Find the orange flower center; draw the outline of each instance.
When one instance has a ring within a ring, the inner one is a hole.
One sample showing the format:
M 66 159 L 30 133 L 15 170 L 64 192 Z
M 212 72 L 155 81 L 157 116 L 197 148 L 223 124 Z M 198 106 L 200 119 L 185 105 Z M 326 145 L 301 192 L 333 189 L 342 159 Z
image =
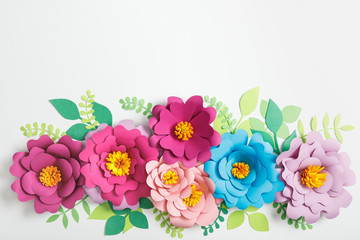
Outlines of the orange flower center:
M 179 139 L 184 141 L 187 140 L 192 137 L 193 132 L 193 128 L 191 124 L 190 123 L 185 121 L 185 122 L 182 121 L 176 125 L 175 130 L 175 134 L 178 138 Z
M 237 178 L 240 179 L 244 179 L 249 173 L 250 172 L 249 165 L 245 163 L 241 162 L 239 163 L 235 163 L 231 166 L 233 166 L 233 169 L 231 171 L 232 175 Z
M 307 168 L 306 168 L 302 174 L 302 178 L 301 179 L 303 184 L 311 188 L 315 187 L 318 188 L 323 185 L 324 185 L 325 180 L 326 182 L 327 173 L 321 173 L 321 171 L 325 168 L 318 165 L 312 166 L 314 165 L 311 165 Z
M 40 182 L 45 186 L 48 187 L 52 187 L 56 185 L 57 185 L 58 182 L 61 182 L 61 173 L 59 169 L 55 166 L 47 166 L 41 170 L 39 177 Z
M 110 153 L 109 155 L 106 159 L 107 161 L 106 166 L 107 168 L 111 173 L 112 174 L 116 176 L 120 176 L 129 175 L 131 160 L 126 152 L 122 153 L 121 151 L 117 151 L 117 152 Z

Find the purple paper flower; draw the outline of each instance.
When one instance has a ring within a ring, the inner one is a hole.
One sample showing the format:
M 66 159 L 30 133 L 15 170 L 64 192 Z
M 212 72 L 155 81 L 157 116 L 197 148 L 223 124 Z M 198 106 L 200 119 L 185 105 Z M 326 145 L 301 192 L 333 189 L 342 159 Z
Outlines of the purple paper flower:
M 344 152 L 339 153 L 340 143 L 334 139 L 330 139 L 324 140 L 319 132 L 311 132 L 308 136 L 305 144 L 300 138 L 295 138 L 292 142 L 289 150 L 280 154 L 276 161 L 278 165 L 283 168 L 280 171 L 280 178 L 285 184 L 284 190 L 276 195 L 276 202 L 288 201 L 287 212 L 287 216 L 292 219 L 296 219 L 304 215 L 306 223 L 314 223 L 319 219 L 322 213 L 327 218 L 335 218 L 339 213 L 340 207 L 346 207 L 351 203 L 352 197 L 343 187 L 355 184 L 355 174 L 350 168 L 350 157 Z
M 48 135 L 43 135 L 37 140 L 32 140 L 28 141 L 27 146 L 29 152 L 19 152 L 14 154 L 13 159 L 14 162 L 10 169 L 10 173 L 14 176 L 19 178 L 11 185 L 12 190 L 18 194 L 18 199 L 23 202 L 34 199 L 34 208 L 37 213 L 42 213 L 46 211 L 53 213 L 57 212 L 61 204 L 69 209 L 73 208 L 76 201 L 81 199 L 84 195 L 84 191 L 82 187 L 84 183 L 84 179 L 80 172 L 80 165 L 78 157 L 83 147 L 81 142 L 73 141 L 70 136 L 65 135 L 55 144 Z
M 175 97 L 169 97 L 168 102 L 166 106 L 158 105 L 154 107 L 152 112 L 153 116 L 149 121 L 150 127 L 154 130 L 154 134 L 149 140 L 151 145 L 159 149 L 163 150 L 163 158 L 165 163 L 172 164 L 178 161 L 182 161 L 187 168 L 194 167 L 197 161 L 205 162 L 209 160 L 211 156 L 210 147 L 219 145 L 221 141 L 221 137 L 219 133 L 213 129 L 210 125 L 214 120 L 216 116 L 216 110 L 211 107 L 203 108 L 203 99 L 199 96 L 193 96 L 184 103 L 182 99 Z

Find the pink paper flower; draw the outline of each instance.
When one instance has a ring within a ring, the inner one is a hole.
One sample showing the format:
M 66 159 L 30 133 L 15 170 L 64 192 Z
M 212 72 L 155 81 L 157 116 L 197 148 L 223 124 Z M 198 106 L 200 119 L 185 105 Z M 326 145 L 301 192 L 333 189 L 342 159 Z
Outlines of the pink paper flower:
M 147 183 L 151 188 L 151 195 L 154 206 L 158 209 L 169 213 L 171 223 L 175 226 L 184 228 L 188 228 L 194 225 L 195 223 L 202 226 L 206 226 L 214 222 L 218 215 L 217 201 L 214 197 L 215 185 L 203 168 L 203 164 L 197 167 L 187 168 L 180 163 L 177 162 L 170 165 L 165 164 L 161 158 L 160 162 L 152 161 L 148 162 L 146 166 L 146 170 L 148 174 Z
M 152 110 L 153 117 L 149 121 L 149 126 L 154 130 L 154 134 L 149 140 L 151 145 L 164 151 L 163 154 L 164 162 L 170 164 L 180 161 L 188 168 L 195 166 L 197 161 L 205 162 L 209 160 L 211 156 L 210 147 L 219 145 L 221 141 L 221 137 L 219 133 L 213 129 L 210 125 L 214 120 L 216 116 L 216 110 L 211 107 L 203 108 L 203 99 L 199 96 L 193 96 L 184 103 L 180 98 L 169 96 L 167 106 L 157 105 Z
M 110 126 L 102 127 L 103 131 L 91 133 L 91 138 L 86 141 L 86 147 L 80 154 L 80 159 L 86 163 L 81 169 L 82 174 L 85 176 L 86 188 L 93 189 L 89 192 L 95 201 L 100 202 L 106 200 L 111 201 L 117 210 L 129 207 L 134 209 L 138 204 L 139 198 L 150 196 L 150 189 L 146 183 L 146 179 L 145 164 L 152 159 L 157 161 L 158 151 L 154 148 L 150 147 L 146 136 L 142 135 L 143 128 L 135 129 L 132 121 L 121 122 L 114 128 Z
M 61 204 L 69 209 L 73 208 L 76 201 L 81 199 L 84 195 L 84 191 L 82 187 L 84 180 L 80 173 L 80 165 L 78 157 L 83 147 L 81 142 L 73 141 L 70 136 L 66 135 L 60 138 L 58 142 L 54 143 L 47 135 L 43 135 L 37 140 L 32 140 L 28 141 L 27 146 L 29 152 L 19 152 L 14 154 L 13 159 L 14 162 L 10 169 L 10 173 L 14 176 L 19 178 L 11 185 L 12 190 L 18 194 L 18 199 L 23 202 L 34 199 L 34 208 L 37 213 L 42 213 L 46 211 L 53 213 L 57 212 Z
M 276 160 L 278 165 L 283 168 L 280 171 L 280 179 L 285 182 L 285 187 L 283 191 L 276 194 L 276 202 L 281 202 L 288 201 L 287 212 L 288 217 L 294 219 L 304 216 L 307 223 L 314 223 L 319 219 L 322 213 L 327 218 L 335 218 L 339 213 L 340 207 L 346 207 L 351 203 L 352 197 L 343 187 L 355 184 L 355 174 L 350 168 L 350 157 L 344 152 L 339 153 L 340 144 L 337 140 L 333 139 L 324 140 L 319 132 L 311 132 L 308 136 L 305 144 L 300 138 L 293 139 L 289 151 L 281 153 Z

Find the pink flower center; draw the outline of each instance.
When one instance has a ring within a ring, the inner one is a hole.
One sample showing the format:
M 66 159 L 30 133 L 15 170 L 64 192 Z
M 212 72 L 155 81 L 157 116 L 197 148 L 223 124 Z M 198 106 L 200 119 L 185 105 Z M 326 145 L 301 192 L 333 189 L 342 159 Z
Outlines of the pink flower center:
M 301 179 L 303 184 L 311 188 L 315 187 L 318 188 L 323 185 L 324 185 L 325 180 L 326 182 L 327 173 L 321 173 L 321 171 L 325 168 L 318 165 L 312 166 L 314 165 L 311 165 L 307 168 L 306 168 L 302 174 L 302 178 Z
M 182 121 L 176 125 L 175 130 L 175 134 L 178 138 L 179 139 L 185 141 L 192 137 L 193 132 L 193 128 L 191 124 L 190 123 L 185 121 L 185 122 Z
M 52 187 L 56 185 L 57 185 L 58 182 L 61 182 L 62 178 L 61 177 L 61 173 L 59 169 L 55 166 L 47 166 L 47 167 L 42 169 L 39 176 L 39 179 L 42 184 L 47 187 Z

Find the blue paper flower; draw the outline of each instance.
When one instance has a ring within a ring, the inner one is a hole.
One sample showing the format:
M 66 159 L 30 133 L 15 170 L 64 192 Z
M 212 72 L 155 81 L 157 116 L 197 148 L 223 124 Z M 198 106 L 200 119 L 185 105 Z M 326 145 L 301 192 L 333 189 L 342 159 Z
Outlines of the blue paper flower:
M 262 207 L 264 203 L 272 203 L 275 199 L 275 193 L 284 190 L 284 183 L 279 180 L 279 174 L 275 168 L 276 155 L 274 155 L 272 146 L 268 143 L 264 142 L 260 134 L 256 133 L 252 136 L 248 144 L 248 133 L 244 130 L 239 130 L 234 134 L 226 133 L 222 135 L 222 140 L 220 145 L 211 149 L 212 156 L 210 160 L 205 163 L 205 171 L 209 174 L 211 179 L 215 182 L 216 188 L 214 194 L 215 197 L 224 199 L 227 206 L 232 207 L 236 206 L 243 210 L 250 206 L 257 208 Z

